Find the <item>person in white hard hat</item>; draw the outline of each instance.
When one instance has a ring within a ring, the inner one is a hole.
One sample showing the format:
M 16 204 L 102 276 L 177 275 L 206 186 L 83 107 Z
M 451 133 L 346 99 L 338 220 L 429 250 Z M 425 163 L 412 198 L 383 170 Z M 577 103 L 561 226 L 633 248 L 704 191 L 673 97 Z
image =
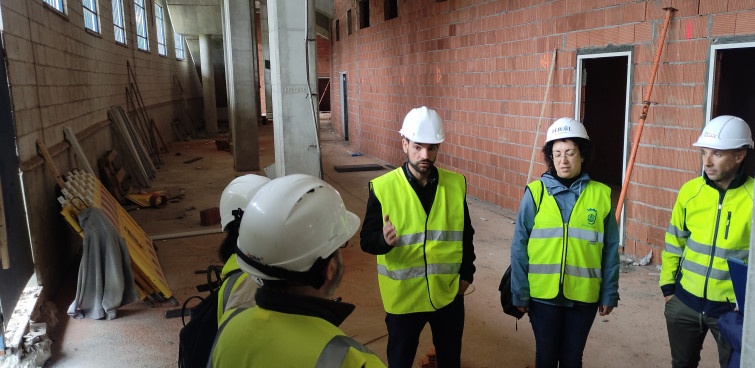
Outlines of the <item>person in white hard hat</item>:
M 243 211 L 259 189 L 271 180 L 266 177 L 252 174 L 248 174 L 233 179 L 223 191 L 220 198 L 219 209 L 221 220 L 221 227 L 227 234 L 218 251 L 219 259 L 225 262 L 220 275 L 223 282 L 218 292 L 218 303 L 217 314 L 218 324 L 225 311 L 239 307 L 250 307 L 254 305 L 254 294 L 257 284 L 240 270 L 234 256 L 238 237 L 239 226 L 243 215 Z
M 217 333 L 208 367 L 386 367 L 376 355 L 354 340 L 346 336 L 338 327 L 354 309 L 354 305 L 332 300 L 342 278 L 344 269 L 340 252 L 359 227 L 359 218 L 345 208 L 339 193 L 326 182 L 308 175 L 295 174 L 274 179 L 260 189 L 246 207 L 239 228 L 236 256 L 239 267 L 246 273 L 260 280 L 262 285 L 255 294 L 256 307 L 250 308 L 238 308 L 225 313 Z
M 438 364 L 442 367 L 459 367 L 464 323 L 464 293 L 473 281 L 475 254 L 473 244 L 474 229 L 471 224 L 466 201 L 466 179 L 460 174 L 434 167 L 440 145 L 445 139 L 442 121 L 435 111 L 424 106 L 413 109 L 405 116 L 401 130 L 403 151 L 408 156 L 403 166 L 370 181 L 366 213 L 360 234 L 362 251 L 377 255 L 379 287 L 385 311 L 388 334 L 387 354 L 389 367 L 413 367 L 420 334 L 426 324 L 430 324 Z
M 662 266 L 659 284 L 666 301 L 665 310 L 673 367 L 696 367 L 700 359 L 700 352 L 706 333 L 710 330 L 718 345 L 720 367 L 727 367 L 732 348 L 721 338 L 717 323 L 718 317 L 734 308 L 735 295 L 729 273 L 727 259 L 731 257 L 746 260 L 749 254 L 753 199 L 753 178 L 745 173 L 742 163 L 753 144 L 750 128 L 744 120 L 734 116 L 724 115 L 712 119 L 704 128 L 694 146 L 699 147 L 704 171 L 703 175 L 685 183 L 679 191 L 666 235 L 665 249 L 662 253 Z
M 548 170 L 537 180 L 527 184 L 519 208 L 511 248 L 511 279 L 512 303 L 529 316 L 536 342 L 535 367 L 581 367 L 584 348 L 596 314 L 603 316 L 610 314 L 618 303 L 619 256 L 618 252 L 619 238 L 618 228 L 611 202 L 611 191 L 609 187 L 590 178 L 583 168 L 591 156 L 592 146 L 583 124 L 572 118 L 560 118 L 549 127 L 542 151 Z

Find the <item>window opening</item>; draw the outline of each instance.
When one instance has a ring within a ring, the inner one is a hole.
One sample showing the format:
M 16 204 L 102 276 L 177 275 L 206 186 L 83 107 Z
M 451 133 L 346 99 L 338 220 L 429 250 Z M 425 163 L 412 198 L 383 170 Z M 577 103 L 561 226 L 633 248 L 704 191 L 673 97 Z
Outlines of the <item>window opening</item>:
M 176 58 L 180 60 L 184 60 L 185 59 L 184 50 L 184 40 L 182 35 L 174 32 L 174 40 L 175 46 Z
M 156 33 L 157 35 L 158 51 L 159 55 L 165 56 L 166 54 L 165 40 L 164 23 L 163 8 L 155 2 Z
M 369 0 L 360 0 L 359 5 L 359 25 L 360 29 L 366 28 L 370 26 L 370 13 Z
M 135 10 L 136 23 L 137 37 L 137 45 L 140 50 L 148 50 L 147 27 L 146 14 L 146 10 L 144 4 L 144 0 L 134 0 Z
M 347 35 L 351 35 L 353 31 L 352 12 L 352 10 L 348 8 L 346 18 L 347 16 Z
M 396 0 L 385 0 L 384 5 L 384 14 L 385 18 L 383 19 L 387 20 L 392 19 L 398 17 L 398 1 Z
M 96 0 L 83 0 L 83 13 L 85 25 L 86 28 L 94 32 L 99 33 L 98 19 L 97 12 L 97 5 Z
M 44 3 L 48 4 L 48 5 L 62 13 L 65 13 L 63 0 L 44 0 Z
M 114 37 L 117 42 L 122 43 L 126 43 L 125 34 L 124 24 L 123 11 L 122 0 L 112 0 L 113 19 L 114 29 Z

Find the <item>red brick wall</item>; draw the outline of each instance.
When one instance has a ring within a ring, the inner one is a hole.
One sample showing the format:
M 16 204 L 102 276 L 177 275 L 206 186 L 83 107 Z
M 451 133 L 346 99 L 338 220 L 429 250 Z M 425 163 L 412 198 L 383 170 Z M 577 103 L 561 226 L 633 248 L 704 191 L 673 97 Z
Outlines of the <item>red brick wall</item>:
M 316 35 L 316 42 L 317 48 L 316 52 L 317 56 L 317 64 L 316 68 L 318 77 L 326 77 L 330 75 L 331 67 L 331 47 L 330 40 L 326 39 L 319 35 Z
M 579 50 L 617 45 L 633 47 L 631 104 L 632 138 L 639 119 L 665 14 L 664 7 L 672 6 L 678 9 L 673 15 L 651 99 L 659 104 L 650 107 L 627 195 L 625 253 L 644 257 L 653 248 L 653 262 L 658 263 L 675 196 L 681 184 L 699 174 L 700 160 L 692 145 L 704 123 L 709 49 L 714 37 L 755 35 L 755 13 L 752 1 L 663 0 L 644 2 L 612 0 L 598 1 L 549 1 L 534 5 L 535 1 L 399 0 L 398 18 L 384 21 L 383 0 L 370 0 L 370 27 L 346 33 L 346 13 L 355 1 L 335 0 L 335 18 L 340 20 L 340 41 L 332 40 L 332 104 L 334 129 L 341 132 L 340 73 L 347 72 L 350 141 L 358 150 L 397 165 L 404 160 L 398 132 L 405 112 L 421 104 L 436 109 L 445 122 L 446 136 L 437 165 L 462 173 L 467 177 L 469 194 L 516 212 L 530 166 L 531 148 L 546 86 L 550 51 L 558 49 L 556 68 L 541 132 L 557 117 L 574 115 L 576 54 Z M 545 170 L 539 153 L 533 171 L 539 174 Z M 358 23 L 358 9 L 352 9 L 354 25 Z

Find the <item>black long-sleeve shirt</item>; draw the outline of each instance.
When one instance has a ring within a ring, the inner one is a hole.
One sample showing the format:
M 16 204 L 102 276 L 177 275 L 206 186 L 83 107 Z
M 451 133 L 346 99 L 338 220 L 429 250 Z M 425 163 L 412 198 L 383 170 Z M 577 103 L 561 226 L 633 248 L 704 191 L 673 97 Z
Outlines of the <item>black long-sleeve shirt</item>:
M 374 255 L 387 254 L 393 247 L 387 244 L 383 235 L 383 224 L 382 205 L 370 187 L 364 220 L 360 234 L 360 246 L 363 251 Z M 474 251 L 473 239 L 474 231 L 470 218 L 467 203 L 465 199 L 464 204 L 464 219 L 462 260 L 459 273 L 461 279 L 472 283 L 476 268 L 473 263 L 476 258 Z M 419 199 L 427 215 L 433 204 L 438 184 L 438 173 L 437 168 L 433 167 L 427 184 L 423 187 L 408 169 L 408 163 L 405 163 L 402 167 L 404 173 Z

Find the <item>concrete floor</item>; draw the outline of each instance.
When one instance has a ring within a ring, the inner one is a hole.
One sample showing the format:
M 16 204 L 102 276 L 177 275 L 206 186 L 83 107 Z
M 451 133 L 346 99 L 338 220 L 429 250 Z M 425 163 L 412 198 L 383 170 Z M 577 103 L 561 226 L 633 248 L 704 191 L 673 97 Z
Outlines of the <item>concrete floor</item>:
M 180 318 L 165 319 L 165 311 L 176 308 L 168 303 L 151 306 L 139 301 L 120 308 L 115 320 L 73 320 L 64 313 L 72 300 L 77 271 L 73 266 L 67 288 L 59 293 L 54 305 L 47 306 L 58 323 L 50 326 L 49 333 L 53 341 L 53 356 L 46 367 L 175 367 L 177 361 Z M 466 320 L 462 360 L 463 367 L 534 367 L 534 338 L 526 316 L 516 324 L 514 319 L 501 311 L 497 287 L 502 274 L 509 262 L 509 251 L 515 213 L 469 197 L 470 212 L 476 232 L 475 241 L 477 274 L 465 300 Z M 657 285 L 658 271 L 655 265 L 643 267 L 626 266 L 620 280 L 621 302 L 610 316 L 596 319 L 584 353 L 584 367 L 666 367 L 671 364 L 663 312 L 663 299 Z M 200 226 L 199 211 L 218 206 L 219 197 L 226 184 L 236 176 L 230 153 L 216 150 L 214 140 L 199 140 L 172 142 L 152 186 L 153 190 L 166 189 L 170 195 L 185 191 L 183 199 L 164 208 L 132 211 L 132 215 L 149 235 L 168 234 L 216 228 Z M 375 256 L 361 252 L 357 233 L 343 252 L 346 269 L 341 287 L 336 294 L 358 307 L 341 327 L 343 331 L 371 349 L 385 361 L 387 335 L 377 283 Z M 156 241 L 157 253 L 171 290 L 180 303 L 197 293 L 193 286 L 204 282 L 204 276 L 193 273 L 212 264 L 222 264 L 215 253 L 224 233 Z M 369 180 L 388 171 L 334 172 L 333 165 L 378 163 L 396 165 L 401 162 L 384 163 L 367 156 L 352 157 L 349 153 L 357 151 L 332 132 L 329 122 L 325 121 L 321 126 L 323 177 L 341 193 L 348 209 L 360 216 L 364 214 Z M 272 125 L 260 126 L 261 168 L 274 162 Z M 701 367 L 717 367 L 717 353 L 709 335 L 704 348 Z M 428 327 L 422 336 L 416 360 L 420 360 L 432 345 Z M 189 164 L 183 162 L 197 157 L 202 159 Z M 443 163 L 442 145 L 438 162 Z

